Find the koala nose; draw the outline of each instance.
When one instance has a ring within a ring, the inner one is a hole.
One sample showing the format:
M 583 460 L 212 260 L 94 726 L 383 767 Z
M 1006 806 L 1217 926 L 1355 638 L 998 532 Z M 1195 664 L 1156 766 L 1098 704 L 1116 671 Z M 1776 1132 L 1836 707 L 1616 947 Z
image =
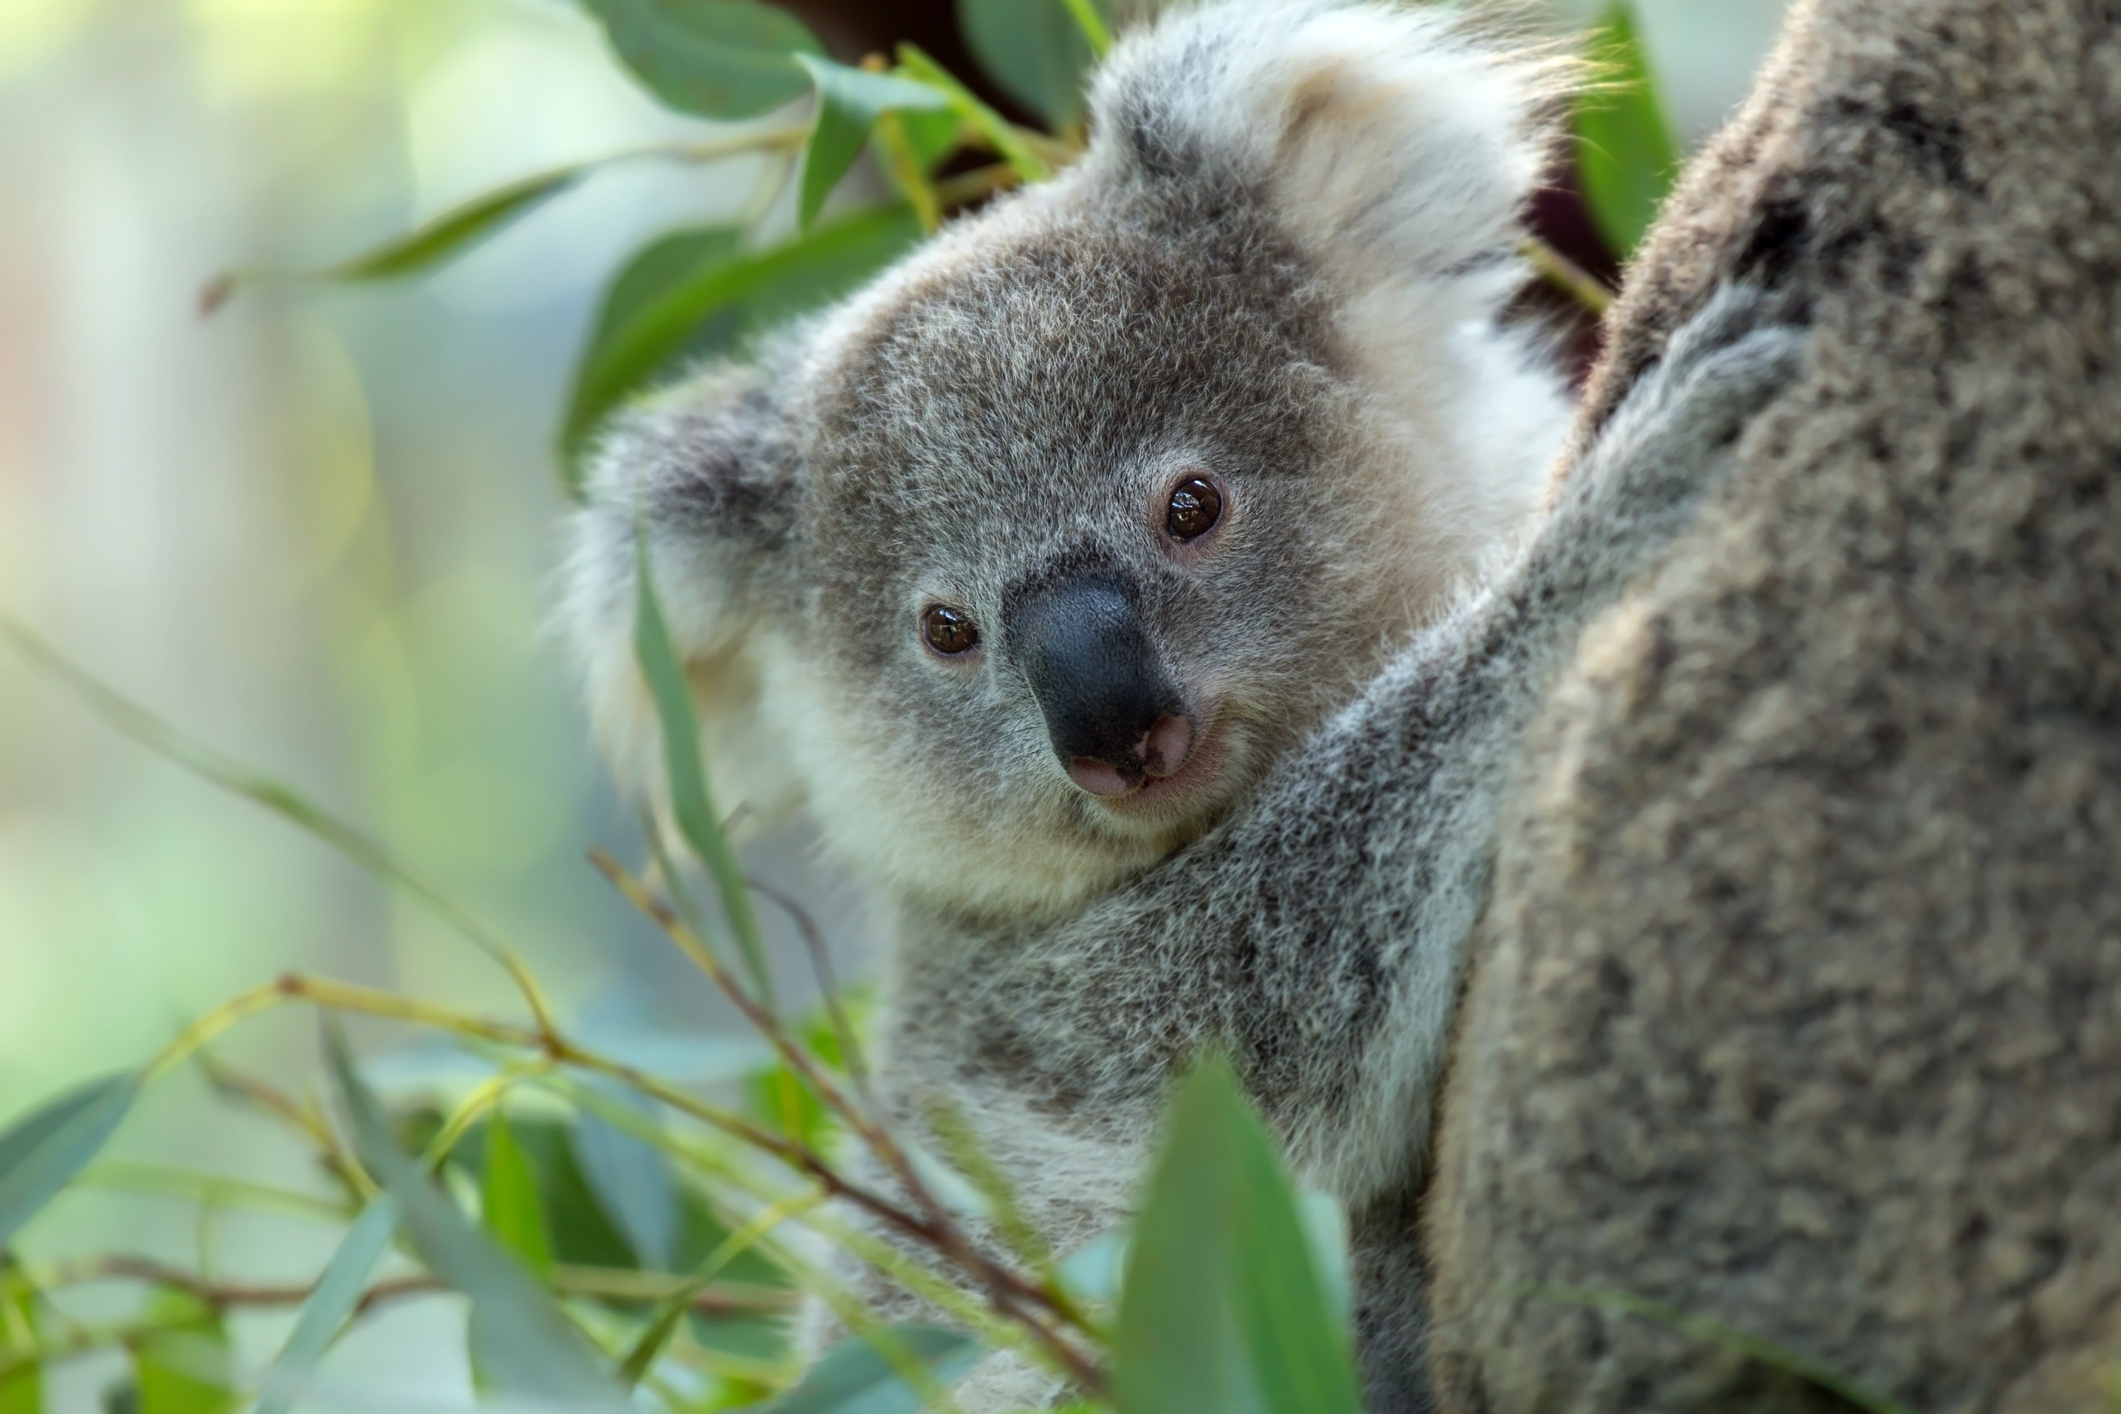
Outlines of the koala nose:
M 1053 747 L 1076 784 L 1095 795 L 1124 795 L 1145 779 L 1174 775 L 1190 754 L 1195 731 L 1181 697 L 1152 648 L 1133 589 L 1115 574 L 1094 572 L 1033 591 L 1016 604 L 1008 625 L 1011 644 L 1043 713 Z

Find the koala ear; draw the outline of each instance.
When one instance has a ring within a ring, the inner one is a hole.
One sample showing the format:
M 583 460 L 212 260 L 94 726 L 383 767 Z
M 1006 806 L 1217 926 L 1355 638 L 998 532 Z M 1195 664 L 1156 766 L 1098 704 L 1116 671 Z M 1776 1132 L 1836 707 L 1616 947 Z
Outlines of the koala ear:
M 1344 292 L 1476 277 L 1468 289 L 1486 304 L 1499 304 L 1519 284 L 1519 217 L 1551 155 L 1559 98 L 1576 72 L 1569 60 L 1480 34 L 1444 8 L 1265 0 L 1234 0 L 1175 13 L 1118 44 L 1096 80 L 1092 101 L 1095 161 L 1109 174 L 1266 199 L 1283 229 Z
M 625 786 L 660 800 L 665 791 L 659 723 L 634 655 L 639 538 L 644 535 L 659 604 L 691 683 L 718 804 L 726 811 L 745 801 L 760 815 L 773 816 L 794 805 L 794 782 L 778 765 L 786 753 L 764 738 L 753 640 L 786 575 L 799 496 L 789 422 L 773 394 L 769 373 L 757 367 L 724 365 L 665 391 L 618 418 L 600 441 L 587 487 L 587 505 L 575 518 L 564 618 L 585 684 L 593 733 Z

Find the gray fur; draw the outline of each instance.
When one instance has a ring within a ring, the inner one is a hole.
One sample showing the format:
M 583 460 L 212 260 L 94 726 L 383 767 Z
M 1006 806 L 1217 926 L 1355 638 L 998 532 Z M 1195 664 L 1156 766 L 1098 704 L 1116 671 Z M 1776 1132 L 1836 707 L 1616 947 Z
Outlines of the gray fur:
M 2121 8 L 2094 0 L 1812 0 L 1799 6 L 1753 101 L 1684 182 L 1631 278 L 1585 418 L 1588 441 L 1672 335 L 1733 280 L 1759 281 L 1809 315 L 1814 355 L 1710 513 L 1676 543 L 1656 580 L 1586 634 L 1524 742 L 1446 1094 L 1428 1247 L 1436 1265 L 1437 1367 L 1454 1410 L 1725 1411 L 1848 1407 L 1765 1363 L 1658 1321 L 1555 1299 L 1553 1286 L 1625 1293 L 1746 1334 L 1924 1414 L 2111 1410 L 2121 1353 L 2121 170 Z
M 765 351 L 756 371 L 720 369 L 672 392 L 614 432 L 580 536 L 575 620 L 605 736 L 626 759 L 646 733 L 625 649 L 634 516 L 645 512 L 665 602 L 707 709 L 710 755 L 743 738 L 767 743 L 737 764 L 782 761 L 832 850 L 890 890 L 899 916 L 888 978 L 883 1086 L 903 1125 L 949 1103 L 1018 1184 L 1026 1213 L 1063 1251 L 1124 1219 L 1173 1076 L 1208 1046 L 1227 1050 L 1308 1185 L 1334 1193 L 1355 1215 L 1360 1332 L 1376 1414 L 1424 1408 L 1424 1262 L 1414 1240 L 1431 1096 L 1490 866 L 1494 820 L 1519 733 L 1584 625 L 1646 572 L 1710 489 L 1751 417 L 1792 374 L 1802 341 L 1741 290 L 1714 301 L 1627 399 L 1534 535 L 1525 535 L 1562 406 L 1550 373 L 1495 317 L 1518 283 L 1515 215 L 1539 167 L 1547 69 L 1474 43 L 1433 12 L 1303 3 L 1230 6 L 1181 16 L 1121 46 L 1097 86 L 1093 150 L 1065 176 L 949 231 L 875 286 Z M 1072 784 L 1056 759 L 1008 630 L 1010 604 L 1054 575 L 1090 570 L 1130 585 L 1158 655 L 1226 753 L 1214 787 L 1155 814 L 1116 815 Z M 1211 469 L 1233 492 L 1227 524 L 1203 551 L 1173 549 L 1154 532 L 1161 491 L 1191 467 Z M 996 1358 L 958 1391 L 971 1413 L 1047 1402 L 1060 1392 L 1044 1372 Z M 989 635 L 978 657 L 943 662 L 921 648 L 914 625 L 930 600 L 962 607 Z M 872 1282 L 867 1295 L 893 1313 L 916 1308 Z

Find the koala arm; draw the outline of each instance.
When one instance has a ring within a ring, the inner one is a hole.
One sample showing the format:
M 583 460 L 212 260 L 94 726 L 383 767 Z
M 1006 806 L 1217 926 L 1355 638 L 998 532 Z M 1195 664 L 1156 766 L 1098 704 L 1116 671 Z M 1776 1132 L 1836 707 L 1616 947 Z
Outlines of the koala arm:
M 952 1093 L 983 1122 L 1006 1167 L 1025 1176 L 1027 1209 L 1071 1230 L 1095 1230 L 1084 1207 L 1124 1212 L 1172 1075 L 1205 1046 L 1223 1046 L 1287 1145 L 1300 1179 L 1357 1207 L 1404 1192 L 1421 1172 L 1433 1084 L 1441 1066 L 1469 934 L 1484 900 L 1497 812 L 1522 727 L 1583 627 L 1651 567 L 1731 461 L 1746 424 L 1793 376 L 1803 353 L 1799 331 L 1764 324 L 1761 296 L 1727 289 L 1682 332 L 1573 471 L 1547 524 L 1509 572 L 1422 635 L 1352 703 L 1270 776 L 1253 802 L 1199 842 L 1060 925 L 1009 930 L 913 919 L 903 941 L 891 1039 L 895 1089 Z

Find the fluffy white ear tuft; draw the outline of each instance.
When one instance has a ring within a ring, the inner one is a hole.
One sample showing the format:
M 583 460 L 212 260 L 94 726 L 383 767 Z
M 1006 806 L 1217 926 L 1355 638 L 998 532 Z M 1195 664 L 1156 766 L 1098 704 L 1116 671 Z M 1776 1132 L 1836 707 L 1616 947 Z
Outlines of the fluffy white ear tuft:
M 1451 277 L 1513 262 L 1521 211 L 1550 157 L 1558 97 L 1573 79 L 1574 66 L 1554 53 L 1501 44 L 1440 9 L 1310 0 L 1232 0 L 1174 12 L 1118 44 L 1098 76 L 1092 97 L 1094 160 L 1140 178 L 1266 195 L 1290 236 L 1343 288 Z
M 786 555 L 796 493 L 778 410 L 758 369 L 719 366 L 651 399 L 615 421 L 599 447 L 588 488 L 588 504 L 575 519 L 562 618 L 583 679 L 593 735 L 624 787 L 665 807 L 667 790 L 659 721 L 635 657 L 634 632 L 638 590 L 636 536 L 645 524 L 657 596 L 676 651 L 686 665 L 713 790 L 724 811 L 745 803 L 761 819 L 785 813 L 799 796 L 782 746 L 766 728 L 759 710 L 759 677 L 753 654 L 761 611 Z

